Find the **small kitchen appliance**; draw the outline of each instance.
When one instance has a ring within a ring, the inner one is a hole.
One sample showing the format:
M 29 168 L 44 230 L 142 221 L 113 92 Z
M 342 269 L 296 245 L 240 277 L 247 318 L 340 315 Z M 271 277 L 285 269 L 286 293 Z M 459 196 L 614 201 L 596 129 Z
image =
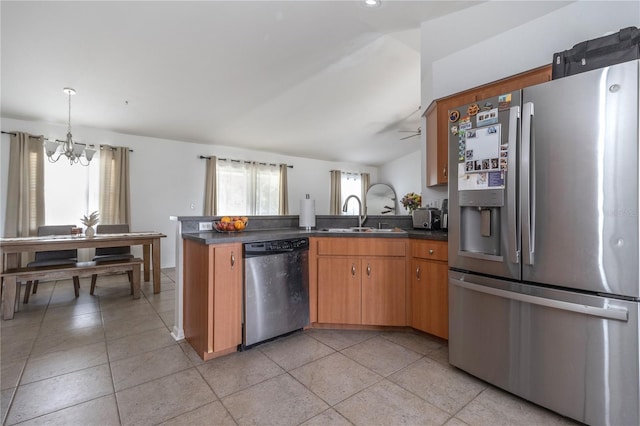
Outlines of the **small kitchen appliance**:
M 422 229 L 435 230 L 440 229 L 441 218 L 441 214 L 439 209 L 434 208 L 419 208 L 414 210 L 412 214 L 413 223 L 413 227 L 418 229 Z
M 441 215 L 440 226 L 442 230 L 447 230 L 448 228 L 448 199 L 444 199 L 442 202 Z

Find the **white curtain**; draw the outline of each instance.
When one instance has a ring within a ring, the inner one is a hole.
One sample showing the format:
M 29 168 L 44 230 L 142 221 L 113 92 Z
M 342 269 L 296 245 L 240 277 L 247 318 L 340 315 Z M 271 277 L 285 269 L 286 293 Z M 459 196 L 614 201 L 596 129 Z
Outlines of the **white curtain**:
M 100 157 L 100 194 L 99 211 L 101 224 L 130 224 L 131 217 L 130 206 L 129 159 L 129 148 L 125 147 L 117 147 L 103 146 Z
M 348 172 L 341 172 L 341 193 L 340 208 L 342 207 L 349 196 L 354 195 L 362 202 L 362 186 L 363 186 L 360 173 Z M 347 206 L 347 211 L 343 212 L 341 208 L 338 214 L 353 215 L 359 215 L 359 208 L 358 204 L 355 200 L 351 200 Z
M 280 199 L 280 171 L 278 167 L 272 165 L 234 161 L 219 161 L 217 168 L 217 197 L 218 215 L 277 215 L 279 211 Z
M 44 225 L 45 216 L 44 195 L 44 160 L 43 137 L 30 135 L 26 133 L 17 132 L 11 135 L 10 142 L 9 167 L 4 237 L 21 237 L 37 235 L 38 226 Z
M 252 176 L 251 180 L 253 193 L 249 195 L 256 201 L 250 207 L 253 215 L 276 215 L 279 213 L 280 199 L 280 192 L 279 188 L 280 178 L 280 171 L 278 167 L 272 165 L 252 163 L 251 168 Z

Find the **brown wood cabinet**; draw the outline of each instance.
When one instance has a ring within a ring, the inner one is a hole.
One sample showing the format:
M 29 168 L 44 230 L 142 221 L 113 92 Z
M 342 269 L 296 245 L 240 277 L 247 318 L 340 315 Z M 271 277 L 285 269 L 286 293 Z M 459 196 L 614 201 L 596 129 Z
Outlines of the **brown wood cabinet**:
M 361 260 L 362 280 L 362 324 L 369 325 L 402 326 L 406 325 L 406 264 L 404 258 L 372 258 L 366 257 Z
M 435 186 L 448 184 L 448 162 L 449 110 L 455 107 L 524 88 L 551 80 L 551 65 L 547 65 L 520 74 L 433 101 L 426 110 L 425 115 L 426 119 L 427 169 L 426 174 L 427 186 Z
M 318 321 L 322 323 L 347 324 L 361 324 L 361 282 L 360 259 L 356 257 L 318 257 Z
M 447 185 L 448 181 L 449 170 L 448 169 L 448 135 L 449 131 L 448 114 L 449 109 L 453 108 L 460 105 L 476 101 L 476 94 L 467 92 L 439 100 L 433 101 L 426 112 L 427 128 L 427 186 Z
M 448 274 L 447 255 L 448 243 L 443 241 L 411 240 L 410 244 L 411 266 L 411 284 L 410 288 L 411 300 L 411 327 L 448 340 Z
M 317 319 L 318 323 L 361 325 L 380 325 L 399 326 L 406 325 L 406 251 L 407 241 L 402 239 L 372 238 L 318 238 L 317 243 Z
M 242 247 L 241 243 L 208 245 L 189 240 L 184 240 L 184 326 L 185 337 L 200 357 L 206 360 L 235 351 L 242 340 L 242 312 Z

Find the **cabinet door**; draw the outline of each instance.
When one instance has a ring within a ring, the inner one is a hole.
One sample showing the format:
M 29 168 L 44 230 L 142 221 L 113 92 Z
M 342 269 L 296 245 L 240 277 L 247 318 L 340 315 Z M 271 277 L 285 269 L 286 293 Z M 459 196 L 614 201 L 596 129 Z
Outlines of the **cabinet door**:
M 411 263 L 412 327 L 445 339 L 448 339 L 448 288 L 447 279 L 448 267 L 446 263 L 413 258 Z
M 242 342 L 242 320 L 241 316 L 242 298 L 242 249 L 240 243 L 227 245 L 215 246 L 213 260 L 215 281 L 213 299 L 213 352 L 235 348 Z
M 361 324 L 361 284 L 360 259 L 353 257 L 318 257 L 318 322 L 323 323 L 350 324 Z
M 213 277 L 209 274 L 210 268 L 210 259 L 213 255 L 213 246 L 204 245 L 194 241 L 185 239 L 183 243 L 183 252 L 184 266 L 183 270 L 184 294 L 184 330 L 185 338 L 199 355 L 204 358 L 206 354 L 213 351 L 213 339 L 211 326 L 213 305 L 211 296 L 214 286 Z
M 458 106 L 476 101 L 476 93 L 465 92 L 454 96 L 437 101 L 427 112 L 427 129 L 426 133 L 427 137 L 427 186 L 433 186 L 448 184 L 448 141 L 450 129 L 449 116 L 449 110 Z
M 383 258 L 363 258 L 362 263 L 362 324 L 371 325 L 400 326 L 406 325 L 406 259 L 400 258 L 387 259 Z

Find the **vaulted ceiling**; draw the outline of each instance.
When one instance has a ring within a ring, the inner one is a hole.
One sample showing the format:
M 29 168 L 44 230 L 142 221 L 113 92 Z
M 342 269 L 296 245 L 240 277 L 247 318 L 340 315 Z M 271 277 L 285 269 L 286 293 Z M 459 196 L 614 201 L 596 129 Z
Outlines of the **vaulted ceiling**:
M 100 128 L 116 132 L 206 144 L 225 145 L 319 159 L 379 165 L 419 149 L 420 137 L 399 140 L 408 134 L 398 130 L 416 130 L 420 124 L 420 23 L 478 4 L 474 2 L 440 1 L 384 1 L 378 8 L 366 8 L 361 1 L 253 1 L 25 2 L 1 1 L 1 109 L 4 117 L 66 124 L 67 100 L 62 87 L 72 87 L 78 92 L 72 99 L 72 125 Z

